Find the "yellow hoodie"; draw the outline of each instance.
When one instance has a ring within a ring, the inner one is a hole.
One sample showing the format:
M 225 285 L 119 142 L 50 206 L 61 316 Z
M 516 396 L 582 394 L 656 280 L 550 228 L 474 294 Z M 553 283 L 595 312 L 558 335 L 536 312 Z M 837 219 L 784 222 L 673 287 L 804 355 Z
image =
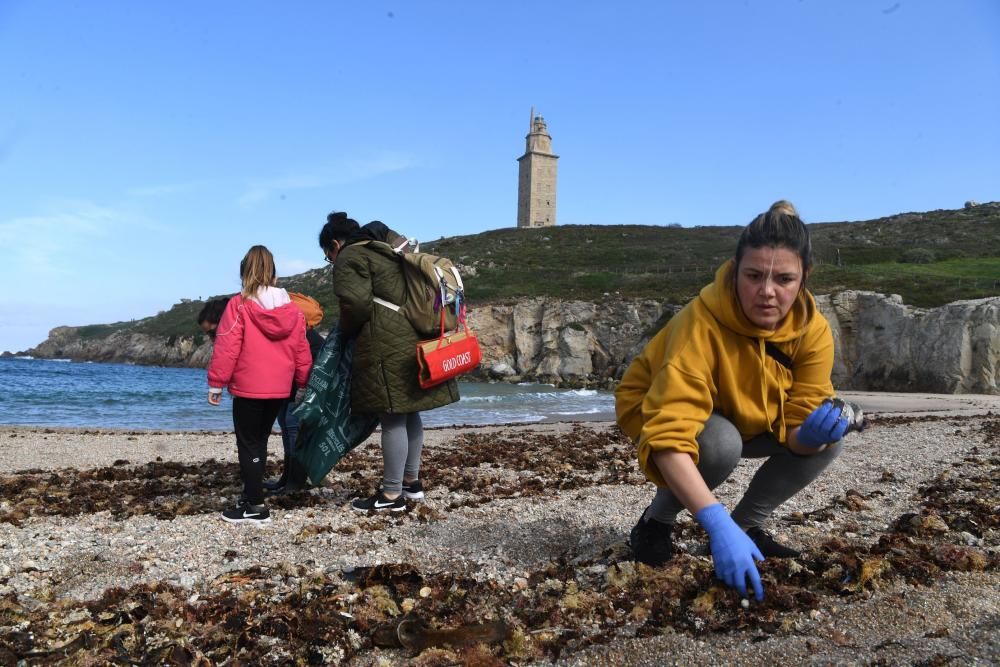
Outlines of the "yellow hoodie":
M 639 464 L 647 478 L 659 486 L 667 486 L 650 455 L 657 450 L 685 451 L 698 463 L 698 437 L 711 413 L 719 412 L 735 425 L 745 441 L 766 431 L 774 434 L 778 441 L 785 444 L 788 431 L 800 425 L 823 400 L 833 395 L 831 376 L 835 350 L 829 324 L 816 307 L 814 298 L 804 289 L 776 330 L 761 329 L 748 320 L 740 307 L 732 284 L 733 261 L 727 261 L 716 273 L 715 280 L 666 324 L 630 365 L 615 392 L 617 421 L 626 434 L 637 441 Z M 764 349 L 769 341 L 792 360 L 789 370 Z

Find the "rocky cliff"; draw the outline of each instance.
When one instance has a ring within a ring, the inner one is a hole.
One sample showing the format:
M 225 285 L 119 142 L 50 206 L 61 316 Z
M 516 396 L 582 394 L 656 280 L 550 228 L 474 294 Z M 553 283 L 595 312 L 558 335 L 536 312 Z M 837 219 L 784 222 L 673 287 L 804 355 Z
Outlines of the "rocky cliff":
M 479 339 L 484 354 L 480 372 L 484 377 L 514 381 L 525 380 L 574 385 L 611 385 L 618 379 L 645 342 L 680 307 L 652 300 L 630 301 L 611 299 L 601 302 L 567 301 L 538 298 L 522 300 L 512 305 L 494 305 L 478 308 L 470 313 L 469 324 Z
M 104 338 L 86 339 L 79 337 L 77 327 L 58 327 L 51 330 L 48 339 L 36 347 L 21 353 L 38 358 L 53 359 L 69 359 L 80 361 L 112 362 L 181 367 L 202 367 L 207 365 L 212 353 L 212 345 L 205 336 L 180 336 L 162 337 L 132 332 L 127 329 L 120 330 Z
M 840 389 L 1000 394 L 1000 297 L 956 302 L 934 309 L 921 309 L 905 305 L 898 296 L 854 291 L 816 298 L 820 308 L 832 325 L 837 351 L 833 382 Z M 575 386 L 612 386 L 651 335 L 680 307 L 653 300 L 607 299 L 597 302 L 534 298 L 513 303 L 480 306 L 470 311 L 470 325 L 479 338 L 484 355 L 479 378 L 513 381 L 536 381 Z M 179 336 L 163 339 L 123 330 L 101 340 L 82 340 L 70 326 L 53 329 L 48 340 L 27 353 L 40 358 L 63 358 L 159 365 L 205 367 L 211 354 L 211 344 L 201 338 Z
M 954 302 L 935 309 L 922 309 L 904 305 L 898 295 L 887 296 L 871 292 L 847 291 L 816 298 L 821 310 L 831 323 L 837 348 L 834 378 L 837 387 L 861 390 L 999 394 L 1000 390 L 1000 297 Z

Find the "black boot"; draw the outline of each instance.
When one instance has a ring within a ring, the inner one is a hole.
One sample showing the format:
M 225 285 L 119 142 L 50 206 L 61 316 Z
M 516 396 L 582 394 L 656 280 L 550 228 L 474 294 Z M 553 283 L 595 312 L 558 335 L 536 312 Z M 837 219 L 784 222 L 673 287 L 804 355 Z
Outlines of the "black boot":
M 673 525 L 660 522 L 640 516 L 639 520 L 630 533 L 629 544 L 636 560 L 653 567 L 659 566 L 672 558 L 674 551 L 672 541 L 672 533 Z
M 263 487 L 266 491 L 275 492 L 279 491 L 285 487 L 287 478 L 287 467 L 279 477 L 269 480 L 264 480 L 262 483 Z
M 302 490 L 309 488 L 308 474 L 304 466 L 297 460 L 293 457 L 289 457 L 286 462 L 285 470 L 287 474 L 284 489 L 286 492 L 290 492 Z
M 798 558 L 801 552 L 785 546 L 775 541 L 771 535 L 759 527 L 754 526 L 747 529 L 746 532 L 765 558 L 771 557 L 778 558 Z
M 281 475 L 277 478 L 270 480 L 264 480 L 263 485 L 264 489 L 273 493 L 281 493 L 284 489 L 288 480 L 289 468 L 291 457 L 287 449 L 284 451 L 284 457 L 282 471 Z

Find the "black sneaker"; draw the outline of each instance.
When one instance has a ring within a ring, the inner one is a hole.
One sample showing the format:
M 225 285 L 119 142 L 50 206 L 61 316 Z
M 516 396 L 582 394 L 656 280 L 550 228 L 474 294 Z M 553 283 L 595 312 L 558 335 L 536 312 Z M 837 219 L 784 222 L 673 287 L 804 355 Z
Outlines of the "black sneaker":
M 241 501 L 233 508 L 225 510 L 221 513 L 222 520 L 232 523 L 245 523 L 266 524 L 271 522 L 270 514 L 268 508 L 263 505 L 253 505 L 245 501 Z
M 410 482 L 403 482 L 402 487 L 402 496 L 408 499 L 415 500 L 422 500 L 425 496 L 422 485 L 421 480 L 417 480 Z
M 671 559 L 674 552 L 671 534 L 674 525 L 662 523 L 652 519 L 645 519 L 642 515 L 630 534 L 629 544 L 636 560 L 653 567 L 659 566 Z
M 755 544 L 765 558 L 771 557 L 778 558 L 798 558 L 801 552 L 785 546 L 775 541 L 771 535 L 759 527 L 751 527 L 746 530 L 747 534 Z
M 351 503 L 351 508 L 358 511 L 387 511 L 398 512 L 406 510 L 406 503 L 405 498 L 401 495 L 394 499 L 388 499 L 381 490 L 374 495 L 366 499 L 358 498 L 354 499 Z

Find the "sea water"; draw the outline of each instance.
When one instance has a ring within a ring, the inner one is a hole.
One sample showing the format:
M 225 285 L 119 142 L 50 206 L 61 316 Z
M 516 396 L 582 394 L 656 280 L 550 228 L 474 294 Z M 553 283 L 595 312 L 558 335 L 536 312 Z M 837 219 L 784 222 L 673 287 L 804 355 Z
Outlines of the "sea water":
M 61 360 L 39 360 L 21 357 L 0 359 L 0 424 L 18 425 L 184 431 L 189 430 L 232 430 L 231 403 L 226 393 L 219 408 L 207 404 L 206 372 L 202 369 L 169 368 L 110 363 L 80 363 Z M 541 384 L 522 384 L 459 382 L 460 401 L 451 405 L 422 413 L 425 426 L 478 425 L 554 421 L 593 420 L 613 420 L 613 396 L 609 391 L 561 389 Z

